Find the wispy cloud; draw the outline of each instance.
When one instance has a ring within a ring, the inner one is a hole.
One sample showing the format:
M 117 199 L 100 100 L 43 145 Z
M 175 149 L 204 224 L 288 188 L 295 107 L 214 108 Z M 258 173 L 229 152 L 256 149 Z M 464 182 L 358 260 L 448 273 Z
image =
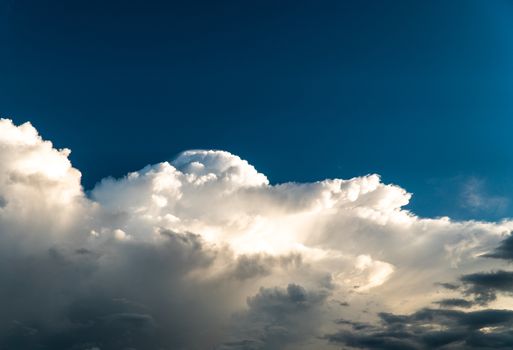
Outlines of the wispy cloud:
M 488 211 L 496 213 L 504 213 L 509 205 L 509 199 L 505 196 L 498 195 L 489 193 L 486 188 L 486 180 L 475 177 L 471 177 L 463 182 L 461 192 L 461 203 L 462 207 L 475 211 Z

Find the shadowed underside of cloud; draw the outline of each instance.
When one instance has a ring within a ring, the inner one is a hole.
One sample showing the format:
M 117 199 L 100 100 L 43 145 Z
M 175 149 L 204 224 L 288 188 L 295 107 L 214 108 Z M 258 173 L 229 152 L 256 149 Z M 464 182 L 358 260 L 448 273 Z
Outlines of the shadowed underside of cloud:
M 504 239 L 501 243 L 493 252 L 485 254 L 482 256 L 486 257 L 502 259 L 506 260 L 513 261 L 513 235 L 509 235 L 506 239 Z
M 57 150 L 28 123 L 18 126 L 5 119 L 0 120 L 0 338 L 0 349 L 226 349 L 339 349 L 341 345 L 351 348 L 382 349 L 477 348 L 511 348 L 511 311 L 512 273 L 506 269 L 510 242 L 511 221 L 492 222 L 458 221 L 420 218 L 404 209 L 411 195 L 396 185 L 383 184 L 376 174 L 346 180 L 330 179 L 312 183 L 287 183 L 273 185 L 248 162 L 225 151 L 196 150 L 183 152 L 174 160 L 144 167 L 119 179 L 105 178 L 86 196 L 80 184 L 80 173 L 68 161 L 69 150 Z
M 473 302 L 464 299 L 458 298 L 449 298 L 447 299 L 443 299 L 435 302 L 435 303 L 444 308 L 454 308 L 452 307 L 461 308 L 469 308 L 473 306 Z
M 497 293 L 501 292 L 510 294 L 513 293 L 513 271 L 509 271 L 497 270 L 499 271 L 486 272 L 482 272 L 464 275 L 460 278 L 466 287 L 465 294 L 470 295 L 474 295 L 476 301 L 480 304 L 487 304 L 497 298 Z
M 369 325 L 365 327 L 350 325 L 352 329 L 340 331 L 327 337 L 331 342 L 344 344 L 353 348 L 366 349 L 450 349 L 510 349 L 513 345 L 513 311 L 507 310 L 487 310 L 467 312 L 439 309 L 423 309 L 409 315 L 396 315 L 385 313 L 379 315 L 381 322 L 379 326 Z

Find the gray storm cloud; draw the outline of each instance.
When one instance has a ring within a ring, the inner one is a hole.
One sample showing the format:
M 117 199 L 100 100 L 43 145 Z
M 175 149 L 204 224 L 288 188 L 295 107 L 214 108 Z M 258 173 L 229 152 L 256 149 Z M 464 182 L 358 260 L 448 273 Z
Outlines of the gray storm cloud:
M 0 349 L 337 349 L 342 346 L 365 349 L 492 348 L 512 348 L 511 319 L 512 294 L 509 267 L 512 222 L 453 221 L 448 218 L 421 218 L 404 209 L 411 195 L 398 186 L 381 183 L 379 175 L 368 175 L 347 180 L 329 179 L 317 182 L 272 184 L 247 161 L 225 151 L 193 150 L 181 153 L 174 161 L 150 165 L 118 179 L 105 178 L 87 196 L 80 185 L 80 173 L 68 161 L 69 150 L 57 150 L 28 123 L 18 126 L 4 118 L 0 122 L 0 312 Z

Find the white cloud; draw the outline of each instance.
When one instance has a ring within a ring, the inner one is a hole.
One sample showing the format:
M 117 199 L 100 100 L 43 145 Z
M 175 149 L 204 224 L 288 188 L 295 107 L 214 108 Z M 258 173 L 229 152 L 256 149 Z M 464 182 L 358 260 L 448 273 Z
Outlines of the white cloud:
M 461 205 L 465 208 L 475 211 L 487 211 L 501 213 L 507 208 L 509 201 L 507 197 L 489 194 L 485 189 L 485 180 L 474 177 L 471 177 L 463 183 L 461 194 Z
M 493 223 L 420 218 L 403 209 L 412 196 L 399 186 L 383 184 L 376 174 L 346 180 L 331 179 L 313 183 L 288 183 L 273 185 L 248 162 L 227 152 L 195 150 L 182 153 L 174 161 L 147 166 L 120 179 L 105 178 L 87 198 L 80 185 L 80 172 L 72 167 L 68 159 L 69 151 L 53 149 L 51 142 L 42 140 L 30 123 L 15 127 L 10 120 L 0 120 L 0 276 L 7 287 L 0 291 L 0 298 L 10 304 L 0 319 L 0 348 L 19 340 L 25 328 L 35 329 L 38 335 L 25 338 L 26 344 L 50 344 L 62 336 L 61 348 L 92 349 L 116 349 L 126 347 L 154 349 L 161 347 L 200 349 L 222 344 L 227 348 L 312 348 L 336 348 L 321 336 L 337 329 L 336 319 L 372 319 L 376 311 L 412 312 L 452 293 L 437 286 L 435 282 L 453 282 L 463 274 L 502 266 L 500 261 L 480 258 L 481 254 L 492 251 L 513 227 L 513 221 Z M 123 331 L 132 334 L 123 342 L 119 340 Z M 334 300 L 345 300 L 349 306 L 340 306 Z

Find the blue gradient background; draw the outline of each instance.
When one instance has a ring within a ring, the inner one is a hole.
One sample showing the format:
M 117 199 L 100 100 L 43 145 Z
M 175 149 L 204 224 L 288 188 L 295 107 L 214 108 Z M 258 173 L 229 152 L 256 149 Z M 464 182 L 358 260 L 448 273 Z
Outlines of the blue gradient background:
M 58 147 L 71 147 L 73 164 L 82 171 L 85 189 L 91 189 L 97 181 L 108 175 L 119 176 L 148 164 L 170 159 L 180 151 L 192 148 L 225 149 L 248 160 L 274 182 L 319 180 L 330 177 L 348 178 L 369 173 L 380 173 L 384 181 L 396 183 L 415 194 L 409 207 L 420 215 L 490 220 L 513 215 L 513 154 L 511 136 L 513 122 L 513 1 L 242 1 L 70 1 L 0 0 L 0 114 L 19 123 L 29 120 Z M 481 206 L 469 204 L 468 187 L 478 182 L 475 194 L 483 201 Z

